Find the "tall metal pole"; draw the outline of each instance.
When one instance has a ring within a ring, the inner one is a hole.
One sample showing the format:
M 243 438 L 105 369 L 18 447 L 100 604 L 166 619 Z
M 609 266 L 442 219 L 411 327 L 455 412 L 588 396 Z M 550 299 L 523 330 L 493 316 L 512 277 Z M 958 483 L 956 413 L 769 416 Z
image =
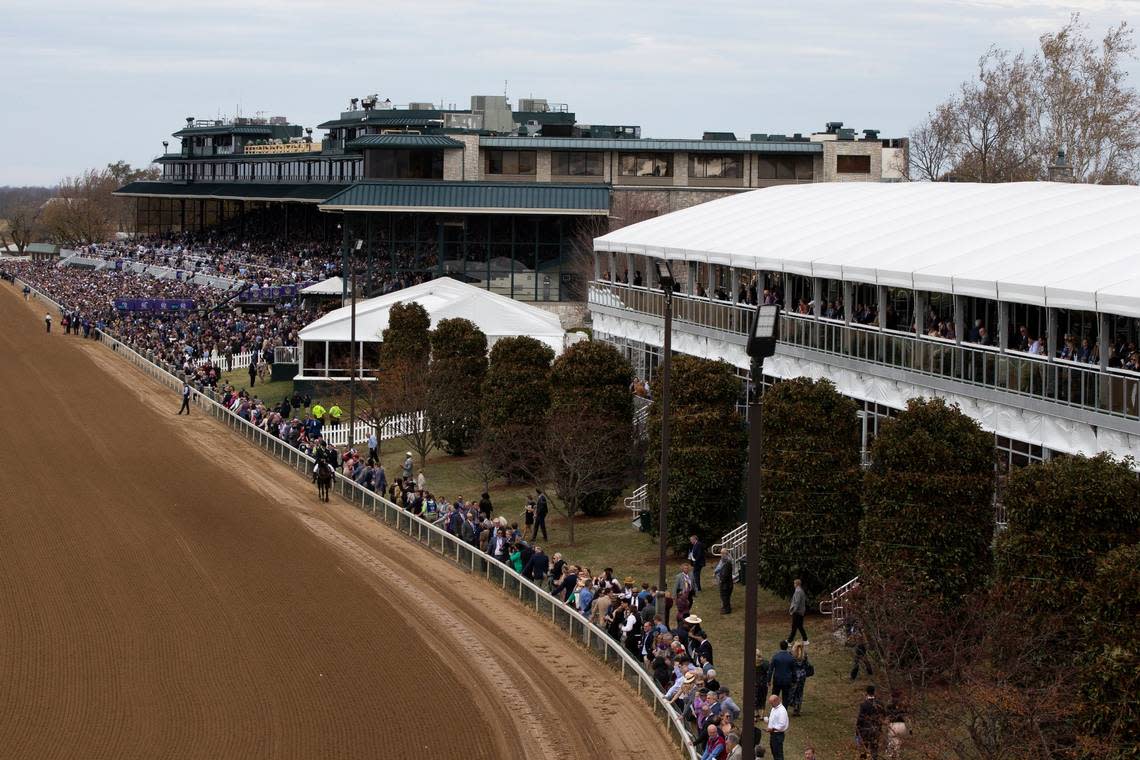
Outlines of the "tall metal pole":
M 752 362 L 752 379 L 753 389 L 748 408 L 748 461 L 746 534 L 744 660 L 743 666 L 744 688 L 743 698 L 745 705 L 742 737 L 742 755 L 746 758 L 755 758 L 754 748 L 758 742 L 756 729 L 756 709 L 763 706 L 752 704 L 757 698 L 756 667 L 758 596 L 761 468 L 762 437 L 760 396 L 759 389 L 763 360 L 754 358 Z
M 356 338 L 356 262 L 353 260 L 351 274 L 350 316 L 350 335 L 351 357 L 350 384 L 349 411 L 348 446 L 351 450 L 354 441 L 355 417 L 355 383 L 359 359 Z
M 667 524 L 669 482 L 670 428 L 670 406 L 671 335 L 672 329 L 671 287 L 666 287 L 665 292 L 663 353 L 661 399 L 661 444 L 658 527 L 659 548 L 658 587 L 656 602 L 656 612 L 666 617 L 664 598 L 666 587 Z

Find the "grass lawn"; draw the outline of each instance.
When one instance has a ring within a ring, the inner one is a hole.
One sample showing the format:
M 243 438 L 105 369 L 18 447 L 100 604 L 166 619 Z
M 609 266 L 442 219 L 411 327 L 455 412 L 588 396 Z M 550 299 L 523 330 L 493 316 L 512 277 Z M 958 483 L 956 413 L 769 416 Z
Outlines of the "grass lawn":
M 811 640 L 809 655 L 817 671 L 807 683 L 802 716 L 793 719 L 784 750 L 788 759 L 801 757 L 806 744 L 812 743 L 823 758 L 852 756 L 855 714 L 867 679 L 849 682 L 851 652 L 832 636 L 829 618 L 810 615 L 804 623 Z M 610 566 L 618 577 L 632 576 L 639 581 L 657 582 L 657 548 L 656 539 L 633 528 L 629 513 L 619 504 L 609 516 L 598 518 L 577 517 L 575 521 L 575 546 L 568 545 L 567 520 L 552 507 L 548 523 L 550 541 L 541 544 L 547 553 L 561 552 L 569 561 L 586 566 L 595 574 Z M 722 616 L 711 560 L 701 575 L 705 591 L 697 596 L 692 611 L 700 617 L 713 645 L 719 680 L 731 689 L 739 704 L 743 679 L 743 586 L 735 588 L 732 614 Z M 452 500 L 459 495 L 476 500 L 483 489 L 469 459 L 432 452 L 424 469 L 428 490 Z M 761 590 L 758 639 L 761 651 L 770 659 L 790 625 L 787 607 L 791 591 L 780 597 Z M 489 487 L 496 514 L 523 525 L 523 509 L 529 488 L 494 481 Z M 381 456 L 390 480 L 400 472 L 405 451 L 410 450 L 402 440 L 383 442 Z M 670 584 L 681 563 L 678 557 L 670 556 L 667 577 Z M 709 546 L 719 537 L 702 537 Z
M 293 383 L 290 379 L 273 382 L 258 382 L 254 387 L 250 388 L 249 381 L 249 374 L 247 369 L 243 368 L 227 372 L 223 372 L 221 376 L 221 382 L 230 384 L 237 390 L 247 389 L 253 395 L 259 398 L 268 405 L 278 404 L 287 395 L 293 394 Z

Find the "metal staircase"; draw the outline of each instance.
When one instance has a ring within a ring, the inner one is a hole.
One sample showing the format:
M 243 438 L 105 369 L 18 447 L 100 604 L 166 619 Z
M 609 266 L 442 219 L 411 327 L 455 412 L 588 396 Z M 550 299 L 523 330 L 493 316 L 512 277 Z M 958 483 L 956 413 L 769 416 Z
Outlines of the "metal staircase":
M 624 499 L 625 507 L 631 511 L 635 517 L 648 510 L 647 509 L 648 484 L 642 484 L 629 496 Z
M 821 600 L 819 606 L 820 613 L 831 617 L 833 622 L 841 625 L 846 619 L 847 601 L 850 594 L 858 585 L 859 577 L 857 576 L 831 592 L 829 598 Z

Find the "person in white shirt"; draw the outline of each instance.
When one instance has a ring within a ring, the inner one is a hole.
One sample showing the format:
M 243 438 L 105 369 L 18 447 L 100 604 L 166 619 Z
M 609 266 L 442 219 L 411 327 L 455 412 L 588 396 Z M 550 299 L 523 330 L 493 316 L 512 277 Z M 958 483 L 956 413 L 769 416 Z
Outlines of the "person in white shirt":
M 778 695 L 769 696 L 768 702 L 771 709 L 766 719 L 768 732 L 770 737 L 770 744 L 773 760 L 784 760 L 783 748 L 785 735 L 789 724 L 788 714 Z

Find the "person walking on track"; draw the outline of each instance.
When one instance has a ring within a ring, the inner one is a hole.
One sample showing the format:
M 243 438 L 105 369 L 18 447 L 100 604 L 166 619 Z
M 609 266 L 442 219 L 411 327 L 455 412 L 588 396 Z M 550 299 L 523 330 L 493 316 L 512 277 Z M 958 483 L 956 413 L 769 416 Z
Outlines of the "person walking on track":
M 181 397 L 182 395 L 182 403 L 178 415 L 181 415 L 184 411 L 189 417 L 190 411 L 190 406 L 191 389 L 188 383 L 184 382 Z
M 47 333 L 51 333 L 51 326 L 52 318 L 50 313 L 46 313 L 44 319 Z

